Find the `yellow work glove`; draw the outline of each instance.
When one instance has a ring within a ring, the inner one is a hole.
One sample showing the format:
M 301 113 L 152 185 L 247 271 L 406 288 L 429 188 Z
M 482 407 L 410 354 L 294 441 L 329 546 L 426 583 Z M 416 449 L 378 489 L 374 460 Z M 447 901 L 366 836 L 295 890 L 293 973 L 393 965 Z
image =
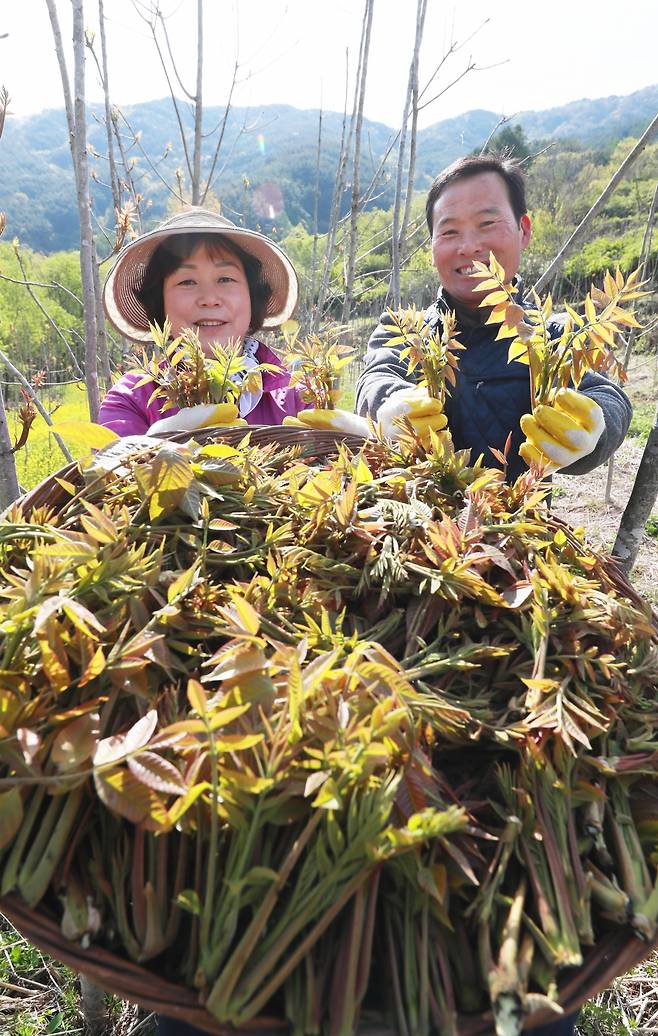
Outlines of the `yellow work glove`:
M 398 439 L 402 430 L 395 420 L 405 417 L 410 422 L 414 430 L 423 438 L 429 438 L 429 431 L 438 432 L 446 427 L 447 421 L 440 401 L 429 396 L 426 389 L 418 387 L 395 391 L 379 409 L 377 415 L 384 437 Z
M 371 434 L 367 420 L 353 413 L 338 409 L 334 410 L 326 409 L 307 409 L 299 412 L 296 417 L 289 416 L 284 419 L 283 424 L 287 426 L 307 427 L 308 428 L 333 430 L 358 436 L 367 437 Z
M 246 421 L 239 417 L 238 407 L 233 404 L 218 404 L 198 405 L 181 409 L 178 413 L 154 422 L 148 430 L 148 435 L 168 432 L 191 431 L 202 428 L 219 426 L 228 427 L 247 425 Z
M 527 440 L 520 447 L 520 454 L 528 465 L 536 464 L 548 473 L 567 467 L 593 451 L 605 427 L 603 411 L 595 401 L 574 389 L 559 389 L 552 405 L 540 404 L 532 413 L 523 416 L 520 423 Z

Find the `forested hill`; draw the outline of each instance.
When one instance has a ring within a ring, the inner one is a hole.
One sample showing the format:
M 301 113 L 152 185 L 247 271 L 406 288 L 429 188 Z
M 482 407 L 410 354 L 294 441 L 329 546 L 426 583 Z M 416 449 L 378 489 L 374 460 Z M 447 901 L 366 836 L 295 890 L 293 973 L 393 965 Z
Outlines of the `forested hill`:
M 319 111 L 272 105 L 257 109 L 234 108 L 229 113 L 213 189 L 226 214 L 282 235 L 296 224 L 311 227 L 315 195 Z M 19 237 L 23 243 L 45 253 L 78 247 L 76 202 L 64 112 L 60 108 L 22 119 L 8 117 L 0 151 L 0 208 L 8 213 L 7 237 Z M 528 141 L 545 144 L 551 140 L 572 141 L 574 145 L 599 150 L 603 159 L 617 139 L 640 134 L 658 109 L 658 84 L 626 96 L 577 101 L 561 107 L 538 112 L 522 112 L 512 119 Z M 177 170 L 184 171 L 184 157 L 170 100 L 164 99 L 124 109 L 117 122 L 136 188 L 146 200 L 155 219 L 163 214 L 171 195 L 162 180 L 175 184 Z M 416 188 L 423 191 L 436 172 L 455 158 L 481 147 L 501 118 L 497 113 L 475 109 L 455 118 L 441 121 L 418 133 Z M 114 223 L 111 196 L 107 187 L 106 134 L 101 106 L 89 107 L 90 162 L 94 177 L 94 209 L 100 225 Z M 320 232 L 326 230 L 332 198 L 343 119 L 339 113 L 323 113 L 318 218 Z M 365 119 L 361 183 L 367 184 L 395 137 L 396 129 Z M 389 170 L 375 193 L 373 204 L 384 209 L 392 203 L 393 185 Z M 208 107 L 204 114 L 204 129 L 207 133 L 222 123 L 224 109 Z M 204 168 L 211 168 L 213 136 L 205 138 Z

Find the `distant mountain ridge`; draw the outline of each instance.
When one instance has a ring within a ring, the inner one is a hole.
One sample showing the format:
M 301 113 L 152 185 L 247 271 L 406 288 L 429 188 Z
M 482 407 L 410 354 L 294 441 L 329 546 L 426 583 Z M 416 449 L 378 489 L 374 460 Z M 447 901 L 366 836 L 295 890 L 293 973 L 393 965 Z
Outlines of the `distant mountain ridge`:
M 230 111 L 214 189 L 228 217 L 236 218 L 244 212 L 245 223 L 279 233 L 300 221 L 310 228 L 315 195 L 319 111 L 272 104 L 256 109 L 235 108 Z M 8 118 L 0 147 L 0 208 L 8 213 L 7 237 L 18 236 L 24 244 L 45 252 L 78 247 L 77 210 L 64 110 L 55 108 L 26 118 Z M 529 140 L 572 139 L 582 146 L 601 147 L 628 135 L 639 135 L 658 110 L 658 84 L 628 95 L 577 101 L 544 111 L 524 111 L 511 119 L 512 124 L 521 126 Z M 174 183 L 176 168 L 184 169 L 184 159 L 169 98 L 124 108 L 121 126 L 127 142 L 131 129 L 140 133 L 140 143 L 129 150 L 137 188 L 149 200 L 153 221 L 163 215 L 169 194 L 159 175 Z M 490 111 L 477 109 L 432 125 L 418 133 L 416 189 L 424 190 L 437 171 L 455 159 L 482 146 L 502 117 Z M 88 120 L 90 164 L 97 178 L 93 188 L 94 210 L 100 225 L 112 226 L 113 215 L 104 157 L 107 147 L 102 106 L 90 105 Z M 323 114 L 319 201 L 319 230 L 326 230 L 335 177 L 343 115 L 327 111 Z M 367 184 L 398 130 L 365 119 L 361 182 Z M 393 186 L 390 174 L 397 150 L 392 147 L 388 178 L 377 192 L 377 206 L 384 208 L 392 204 Z M 225 110 L 215 107 L 204 111 L 204 132 L 219 124 Z M 209 169 L 212 156 L 208 144 L 203 167 Z

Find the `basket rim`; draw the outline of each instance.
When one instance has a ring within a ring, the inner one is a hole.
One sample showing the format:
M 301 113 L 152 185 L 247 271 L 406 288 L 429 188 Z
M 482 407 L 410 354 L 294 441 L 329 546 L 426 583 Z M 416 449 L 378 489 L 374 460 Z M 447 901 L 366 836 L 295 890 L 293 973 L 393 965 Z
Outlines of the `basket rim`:
M 0 898 L 0 910 L 25 939 L 50 956 L 86 976 L 106 991 L 160 1014 L 186 1022 L 213 1036 L 234 1036 L 239 1033 L 249 1036 L 267 1036 L 287 1033 L 289 1026 L 285 1019 L 262 1017 L 255 1019 L 247 1026 L 239 1028 L 223 1025 L 208 1013 L 192 989 L 160 977 L 156 972 L 93 944 L 86 950 L 78 943 L 65 940 L 54 917 L 41 906 L 37 908 L 29 908 L 17 893 L 10 893 Z M 620 975 L 625 974 L 648 957 L 658 945 L 658 934 L 652 942 L 643 942 L 628 925 L 605 933 L 585 954 L 583 965 L 566 970 L 559 982 L 559 1002 L 565 1015 L 575 1013 L 585 1001 L 594 997 Z M 476 1015 L 460 1014 L 457 1019 L 460 1036 L 491 1036 L 494 1014 L 489 1010 Z M 558 1016 L 548 1008 L 529 1014 L 524 1021 L 524 1029 L 555 1021 Z M 391 1027 L 368 1028 L 369 1036 L 397 1036 L 397 1027 L 393 1018 Z
M 358 449 L 367 441 L 362 437 L 329 429 L 316 429 L 277 425 L 252 425 L 235 427 L 207 427 L 193 431 L 164 433 L 153 436 L 144 435 L 123 437 L 116 441 L 129 443 L 133 439 L 135 452 L 148 450 L 150 441 L 153 445 L 167 441 L 183 444 L 192 440 L 200 445 L 216 442 L 223 442 L 235 446 L 249 434 L 251 443 L 261 445 L 277 443 L 284 449 L 299 445 L 307 450 L 316 450 L 325 454 L 330 451 L 337 450 L 343 443 L 353 449 Z M 18 504 L 28 518 L 33 509 L 43 506 L 57 507 L 71 498 L 57 480 L 72 481 L 79 470 L 78 461 L 74 460 L 47 476 L 6 508 L 3 514 L 4 518 Z M 113 449 L 113 443 L 104 449 Z M 96 452 L 102 455 L 103 449 Z M 117 466 L 122 462 L 117 459 Z

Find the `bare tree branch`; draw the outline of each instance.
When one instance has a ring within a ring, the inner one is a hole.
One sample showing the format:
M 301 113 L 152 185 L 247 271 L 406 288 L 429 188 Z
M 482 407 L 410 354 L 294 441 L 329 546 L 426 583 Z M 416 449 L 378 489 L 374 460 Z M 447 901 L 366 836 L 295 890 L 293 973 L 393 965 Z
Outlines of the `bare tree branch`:
M 172 196 L 176 198 L 182 205 L 184 198 L 180 186 L 178 191 L 174 190 L 168 182 L 162 175 L 144 147 L 142 146 L 139 134 L 134 131 L 131 124 L 126 116 L 120 109 L 116 109 L 120 117 L 130 131 L 133 137 L 133 142 L 145 159 L 149 167 L 162 183 Z
M 9 372 L 13 375 L 26 391 L 37 409 L 45 421 L 49 426 L 53 426 L 52 418 L 39 399 L 33 387 L 20 371 L 13 364 L 2 350 L 0 350 L 0 359 L 4 364 Z M 57 432 L 53 432 L 54 437 L 68 463 L 74 459 L 68 450 L 64 442 Z
M 369 52 L 374 4 L 374 0 L 365 0 L 364 14 L 359 64 L 355 89 L 355 108 L 354 149 L 352 163 L 352 190 L 348 250 L 342 318 L 343 322 L 348 322 L 351 308 L 352 283 L 354 276 L 357 241 L 357 219 L 360 209 L 360 170 L 361 138 Z
M 318 124 L 318 132 L 316 156 L 316 169 L 314 199 L 313 218 L 313 236 L 311 261 L 309 296 L 312 301 L 315 296 L 317 268 L 318 224 L 320 181 L 321 159 L 322 129 L 323 113 L 321 96 Z
M 46 0 L 49 13 L 64 95 L 77 195 L 80 226 L 80 264 L 84 304 L 83 309 L 85 325 L 85 377 L 91 419 L 96 420 L 100 404 L 97 365 L 98 342 L 97 337 L 97 312 L 93 273 L 94 255 L 86 143 L 85 77 L 85 38 L 82 0 L 72 0 L 73 20 L 74 76 L 75 100 L 73 104 L 56 8 L 54 0 Z
M 311 332 L 317 326 L 317 322 L 321 320 L 331 275 L 340 206 L 340 202 L 345 184 L 345 171 L 350 145 L 350 137 L 346 139 L 347 117 L 347 107 L 349 72 L 349 53 L 346 49 L 345 92 L 345 96 L 343 117 L 337 173 L 335 182 L 324 256 L 321 281 L 317 300 L 311 322 Z
M 221 127 L 218 140 L 216 145 L 201 202 L 203 204 L 211 187 L 215 171 L 216 164 L 219 156 L 222 145 L 227 124 L 228 116 L 232 102 L 232 98 L 236 83 L 238 69 L 239 67 L 237 59 L 234 64 L 233 74 L 228 99 L 220 125 Z M 242 128 L 239 135 L 239 137 L 242 133 Z
M 484 155 L 488 146 L 499 129 L 517 115 L 516 112 L 515 115 L 509 116 L 502 115 L 489 134 L 480 151 L 480 155 Z
M 15 243 L 14 250 L 23 278 L 22 282 L 4 275 L 0 274 L 0 279 L 10 280 L 14 283 L 22 283 L 26 288 L 29 295 L 55 333 L 61 340 L 74 366 L 75 371 L 79 376 L 84 382 L 85 376 L 84 372 L 80 367 L 77 359 L 66 337 L 52 317 L 50 315 L 32 288 L 34 282 L 28 281 L 26 271 L 21 253 L 19 247 Z M 74 297 L 73 293 L 69 293 Z
M 157 35 L 157 25 L 156 18 L 161 17 L 159 3 L 152 4 L 150 8 L 151 20 L 140 11 L 140 7 L 144 6 L 133 0 L 133 7 L 141 18 L 149 27 L 165 78 L 176 117 L 187 169 L 191 181 L 193 177 L 193 170 L 188 149 L 186 136 L 178 103 L 174 91 Z M 171 193 L 175 196 L 175 192 L 170 188 Z
M 402 202 L 402 185 L 407 135 L 407 127 L 413 103 L 412 133 L 415 137 L 418 109 L 418 68 L 419 54 L 422 37 L 426 5 L 426 0 L 418 0 L 417 4 L 415 38 L 409 70 L 407 89 L 400 132 L 393 213 L 391 278 L 390 288 L 393 304 L 396 308 L 400 306 L 400 256 L 401 244 L 404 237 L 404 230 L 400 225 Z M 407 178 L 407 192 L 411 188 Z M 408 215 L 408 210 L 405 204 L 405 214 Z
M 194 138 L 193 161 L 192 192 L 192 204 L 198 205 L 200 197 L 202 123 L 203 111 L 202 90 L 203 74 L 203 0 L 197 0 L 197 62 L 196 93 L 194 99 Z
M 114 207 L 117 212 L 121 209 L 121 199 L 118 176 L 114 154 L 110 101 L 109 96 L 109 81 L 103 0 L 98 0 L 99 25 L 100 31 L 102 68 L 99 72 L 103 89 L 108 153 L 108 159 L 110 178 L 110 183 Z

